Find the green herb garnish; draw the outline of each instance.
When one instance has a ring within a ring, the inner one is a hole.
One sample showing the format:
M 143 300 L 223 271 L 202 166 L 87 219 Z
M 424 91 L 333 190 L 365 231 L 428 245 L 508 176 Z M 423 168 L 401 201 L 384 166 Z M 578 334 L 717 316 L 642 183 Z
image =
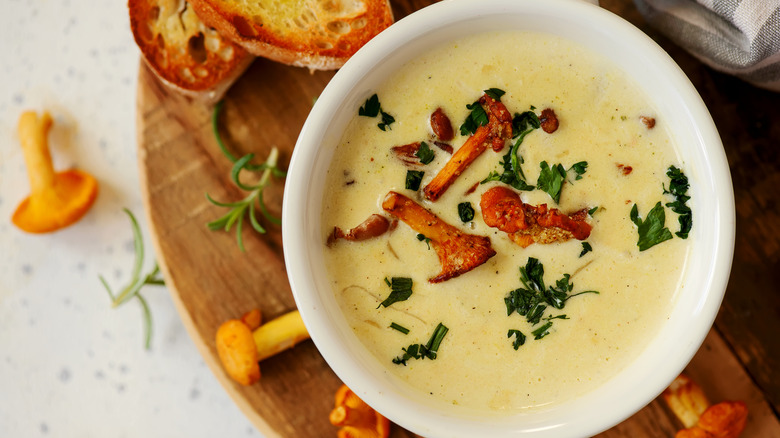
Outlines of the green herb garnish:
M 532 335 L 534 335 L 534 340 L 538 340 L 544 337 L 549 334 L 549 329 L 552 327 L 553 323 L 552 321 L 548 321 L 543 325 L 536 329 L 532 331 Z
M 470 202 L 463 202 L 458 204 L 458 213 L 460 218 L 462 222 L 466 223 L 472 221 L 475 215 L 475 212 Z
M 630 213 L 630 219 L 637 227 L 639 236 L 637 244 L 640 251 L 647 250 L 653 246 L 668 240 L 672 239 L 672 235 L 668 228 L 665 227 L 665 210 L 659 201 L 650 211 L 643 222 L 638 214 L 638 206 L 634 204 Z
M 482 184 L 493 181 L 498 181 L 506 184 L 520 191 L 530 191 L 535 189 L 535 187 L 526 183 L 520 166 L 523 162 L 523 158 L 513 154 L 514 146 L 503 156 L 502 160 L 499 164 L 503 167 L 503 173 L 501 174 L 495 171 L 491 172 L 485 179 L 480 182 Z M 512 156 L 516 157 L 517 167 L 515 168 L 512 163 Z
M 251 153 L 237 159 L 227 148 L 220 135 L 218 123 L 219 115 L 223 105 L 223 101 L 219 101 L 212 114 L 212 128 L 218 145 L 223 154 L 234 164 L 231 170 L 231 179 L 235 185 L 243 190 L 250 192 L 248 196 L 238 202 L 226 203 L 216 201 L 206 192 L 207 199 L 214 205 L 231 209 L 227 214 L 207 224 L 208 228 L 212 230 L 223 229 L 228 232 L 235 223 L 237 228 L 236 233 L 238 244 L 241 251 L 245 251 L 242 236 L 243 221 L 247 211 L 251 226 L 259 233 L 263 234 L 267 231 L 258 221 L 254 206 L 255 200 L 264 218 L 277 225 L 281 225 L 281 220 L 270 213 L 264 203 L 262 193 L 265 188 L 271 184 L 270 176 L 281 178 L 286 177 L 286 172 L 277 167 L 279 153 L 277 148 L 272 148 L 265 163 L 255 164 L 250 162 L 255 156 Z M 245 170 L 254 172 L 262 171 L 259 182 L 255 185 L 243 184 L 240 180 L 240 173 Z
M 405 184 L 405 188 L 411 190 L 415 191 L 419 190 L 424 173 L 424 171 L 408 170 L 406 176 Z
M 556 281 L 555 286 L 547 287 L 544 282 L 544 266 L 537 259 L 529 257 L 525 267 L 520 267 L 520 280 L 524 287 L 510 291 L 504 299 L 508 316 L 515 312 L 522 316 L 525 316 L 527 321 L 533 325 L 540 323 L 543 319 L 547 321 L 549 325 L 543 332 L 552 325 L 551 319 L 567 319 L 565 315 L 543 317 L 549 305 L 556 309 L 563 309 L 567 300 L 575 296 L 588 293 L 600 293 L 596 291 L 587 291 L 571 294 L 574 285 L 569 274 L 564 274 L 562 278 Z
M 406 328 L 394 322 L 393 321 L 389 327 L 398 331 L 406 335 L 407 334 L 409 333 L 409 329 Z
M 391 294 L 383 301 L 380 304 L 377 308 L 383 306 L 386 308 L 393 304 L 393 303 L 407 300 L 412 295 L 412 287 L 413 283 L 411 278 L 403 277 L 394 277 L 390 280 L 384 279 L 385 283 L 391 288 Z
M 376 117 L 379 113 L 381 106 L 377 94 L 373 94 L 370 98 L 366 100 L 365 104 L 359 108 L 358 116 L 372 117 Z
M 687 194 L 689 187 L 688 178 L 683 174 L 682 170 L 670 165 L 667 171 L 667 175 L 670 179 L 670 185 L 668 190 L 664 187 L 663 194 L 670 194 L 675 197 L 675 201 L 670 203 L 664 204 L 679 215 L 678 220 L 680 226 L 680 230 L 674 234 L 683 239 L 687 239 L 689 233 L 692 228 L 692 211 L 685 203 L 691 198 Z
M 588 210 L 588 213 L 592 218 L 594 214 L 599 208 L 599 206 L 596 206 Z
M 389 125 L 395 121 L 394 117 L 382 110 L 377 94 L 373 94 L 369 99 L 367 99 L 364 105 L 360 107 L 358 112 L 359 116 L 371 117 L 372 118 L 381 114 L 381 121 L 377 126 L 383 131 L 390 127 Z
M 575 180 L 579 180 L 582 179 L 582 175 L 586 172 L 588 165 L 587 161 L 580 161 L 571 166 L 569 170 L 573 170 L 576 174 Z
M 488 116 L 478 100 L 471 104 L 467 104 L 466 108 L 470 110 L 470 112 L 460 127 L 460 132 L 462 136 L 473 135 L 478 128 L 488 124 Z
M 562 187 L 566 177 L 566 170 L 560 163 L 551 167 L 550 167 L 546 161 L 541 161 L 540 166 L 541 172 L 537 181 L 537 188 L 548 193 L 555 202 L 559 203 Z
M 507 338 L 511 338 L 514 334 L 516 337 L 512 344 L 514 349 L 518 350 L 520 346 L 524 345 L 525 341 L 526 341 L 526 337 L 523 333 L 518 330 L 514 329 L 510 329 L 507 333 Z
M 500 101 L 501 97 L 505 94 L 505 91 L 497 88 L 490 88 L 486 90 L 484 90 L 484 93 L 495 100 Z
M 116 296 L 114 294 L 103 276 L 100 274 L 99 279 L 108 293 L 112 303 L 112 307 L 116 308 L 134 298 L 136 298 L 141 305 L 144 323 L 145 339 L 145 347 L 147 350 L 151 348 L 152 325 L 152 320 L 150 308 L 146 300 L 140 293 L 141 288 L 147 285 L 156 285 L 161 286 L 165 284 L 163 279 L 160 275 L 159 267 L 156 262 L 153 269 L 149 274 L 142 277 L 141 274 L 144 258 L 144 246 L 143 239 L 139 225 L 134 215 L 126 208 L 122 210 L 130 217 L 133 234 L 135 257 L 133 268 L 130 281 Z
M 430 245 L 431 239 L 420 233 L 418 233 L 416 237 L 419 241 L 425 241 L 427 245 L 429 250 L 430 250 Z
M 441 323 L 439 322 L 427 344 L 412 344 L 407 347 L 401 349 L 404 353 L 400 356 L 393 359 L 392 362 L 395 364 L 401 364 L 406 365 L 407 360 L 412 358 L 417 359 L 423 359 L 427 358 L 433 360 L 437 358 L 437 352 L 444 337 L 447 333 L 449 329 Z
M 426 165 L 433 161 L 435 154 L 433 150 L 429 147 L 427 143 L 423 141 L 418 149 L 415 153 L 415 156 L 417 156 L 422 164 Z
M 589 252 L 592 251 L 592 246 L 587 242 L 582 242 L 582 250 L 579 256 L 580 257 L 582 257 Z

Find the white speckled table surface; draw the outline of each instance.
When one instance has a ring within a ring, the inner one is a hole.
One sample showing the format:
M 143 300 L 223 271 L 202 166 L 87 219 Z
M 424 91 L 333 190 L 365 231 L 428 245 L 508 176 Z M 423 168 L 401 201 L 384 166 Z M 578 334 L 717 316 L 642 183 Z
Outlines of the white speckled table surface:
M 213 377 L 186 332 L 165 287 L 148 287 L 143 293 L 151 308 L 154 330 L 150 350 L 144 350 L 142 310 L 135 301 L 115 309 L 97 277 L 102 274 L 113 288 L 120 288 L 129 280 L 134 257 L 131 226 L 122 208 L 127 207 L 140 219 L 147 250 L 145 272 L 154 265 L 140 192 L 135 137 L 135 101 L 139 54 L 129 29 L 125 1 L 41 1 L 3 0 L 0 18 L 0 222 L 0 437 L 167 437 L 260 436 Z M 59 232 L 42 235 L 26 234 L 11 224 L 10 217 L 20 201 L 29 194 L 29 185 L 16 129 L 19 114 L 26 109 L 50 111 L 55 121 L 49 140 L 56 171 L 74 167 L 88 171 L 99 180 L 100 191 L 95 205 L 80 222 Z

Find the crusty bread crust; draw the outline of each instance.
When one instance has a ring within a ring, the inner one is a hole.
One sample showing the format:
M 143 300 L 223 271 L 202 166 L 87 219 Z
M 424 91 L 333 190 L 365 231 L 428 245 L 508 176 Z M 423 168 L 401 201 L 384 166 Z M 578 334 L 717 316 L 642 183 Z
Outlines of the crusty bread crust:
M 252 54 L 265 57 L 286 64 L 317 70 L 330 70 L 338 68 L 364 44 L 394 22 L 389 0 L 285 0 L 245 0 L 241 1 L 211 0 L 189 0 L 198 15 L 206 24 L 215 28 L 222 34 L 239 43 Z M 285 16 L 274 15 L 273 11 L 268 11 L 267 4 L 273 4 L 289 14 Z M 290 9 L 294 12 L 291 16 Z
M 131 28 L 133 35 L 146 63 L 162 82 L 175 90 L 188 96 L 211 102 L 218 100 L 251 63 L 254 57 L 238 45 L 209 28 L 198 18 L 192 7 L 183 0 L 129 0 L 128 5 Z

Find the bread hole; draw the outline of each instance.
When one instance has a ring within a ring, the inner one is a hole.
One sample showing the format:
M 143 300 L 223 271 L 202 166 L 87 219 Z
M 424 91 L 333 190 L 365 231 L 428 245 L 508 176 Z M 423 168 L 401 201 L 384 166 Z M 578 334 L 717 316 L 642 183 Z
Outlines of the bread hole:
M 239 15 L 235 15 L 232 19 L 232 23 L 235 28 L 240 35 L 246 37 L 254 37 L 255 33 L 254 29 L 250 23 L 246 19 Z
M 349 42 L 345 41 L 340 41 L 338 44 L 338 49 L 345 52 L 349 52 L 351 48 L 351 44 Z
M 327 23 L 327 29 L 331 32 L 342 35 L 347 33 L 351 30 L 349 25 L 343 21 L 339 21 L 337 20 Z
M 208 54 L 204 45 L 204 36 L 200 31 L 197 34 L 191 37 L 188 41 L 188 46 L 187 50 L 192 59 L 197 63 L 201 64 L 205 62 L 207 59 Z
M 360 18 L 351 22 L 351 28 L 354 29 L 361 29 L 367 25 L 367 20 L 364 18 Z
M 143 41 L 148 42 L 154 41 L 155 35 L 155 30 L 153 27 L 152 23 L 147 22 L 140 25 L 139 28 L 140 33 L 140 37 Z
M 294 25 L 299 28 L 306 31 L 307 27 L 302 16 L 298 16 L 300 17 L 295 17 L 293 20 Z
M 317 40 L 315 41 L 314 42 L 315 46 L 323 50 L 328 50 L 333 48 L 333 44 L 330 42 L 322 40 Z
M 156 43 L 158 47 L 161 51 L 164 50 L 165 50 L 165 45 L 166 47 L 164 36 L 163 38 L 162 34 L 157 34 L 156 39 Z
M 154 22 L 156 22 L 159 18 L 160 12 L 160 8 L 157 6 L 153 6 L 150 10 L 149 8 L 147 21 Z

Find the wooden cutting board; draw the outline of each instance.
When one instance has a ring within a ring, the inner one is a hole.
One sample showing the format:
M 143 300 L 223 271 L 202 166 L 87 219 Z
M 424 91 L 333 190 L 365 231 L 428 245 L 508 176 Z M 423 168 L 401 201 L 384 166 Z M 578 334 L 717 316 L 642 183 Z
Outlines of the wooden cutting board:
M 186 99 L 161 85 L 142 63 L 139 76 L 137 108 L 138 149 L 142 188 L 151 234 L 161 268 L 185 326 L 211 369 L 247 417 L 267 437 L 318 437 L 335 436 L 336 429 L 327 422 L 334 394 L 341 383 L 309 341 L 261 363 L 262 381 L 248 388 L 236 384 L 223 373 L 216 355 L 214 336 L 220 323 L 259 307 L 266 321 L 296 308 L 286 276 L 280 228 L 268 223 L 268 234 L 259 235 L 246 225 L 243 235 L 246 252 L 239 251 L 235 234 L 208 230 L 206 223 L 223 215 L 225 210 L 206 201 L 206 193 L 221 201 L 237 201 L 246 195 L 229 180 L 231 163 L 223 156 L 215 140 L 211 122 L 213 106 Z M 258 59 L 228 93 L 219 122 L 224 141 L 237 157 L 251 152 L 263 160 L 274 145 L 281 150 L 281 167 L 286 169 L 296 139 L 314 100 L 334 74 L 330 72 L 313 72 Z M 780 437 L 780 424 L 762 394 L 719 334 L 713 329 L 686 371 L 703 386 L 712 400 L 737 399 L 747 401 L 751 414 L 745 437 Z M 680 425 L 658 399 L 621 424 L 598 436 L 605 437 L 671 437 Z M 264 194 L 268 207 L 279 218 L 284 181 L 277 180 Z M 397 19 L 428 3 L 421 1 L 394 1 Z M 393 437 L 415 436 L 399 427 L 393 427 Z

